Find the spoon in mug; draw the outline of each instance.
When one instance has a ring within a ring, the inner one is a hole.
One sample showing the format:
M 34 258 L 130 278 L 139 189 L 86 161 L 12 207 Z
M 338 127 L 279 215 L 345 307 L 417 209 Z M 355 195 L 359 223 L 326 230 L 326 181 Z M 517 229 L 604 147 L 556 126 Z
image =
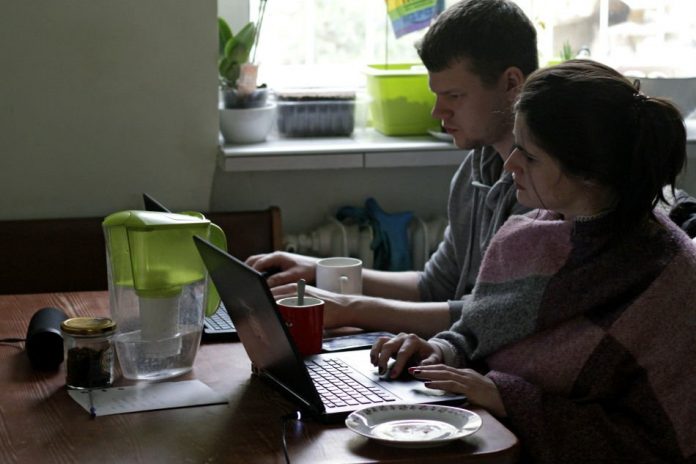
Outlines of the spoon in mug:
M 306 282 L 304 279 L 300 279 L 297 283 L 297 305 L 299 306 L 303 306 L 304 304 L 304 300 L 305 286 Z

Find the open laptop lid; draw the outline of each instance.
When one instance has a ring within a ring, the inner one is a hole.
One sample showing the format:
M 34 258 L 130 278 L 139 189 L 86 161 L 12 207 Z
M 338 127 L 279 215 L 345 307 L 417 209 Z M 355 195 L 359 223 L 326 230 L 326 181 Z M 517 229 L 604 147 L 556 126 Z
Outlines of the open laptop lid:
M 237 330 L 240 340 L 256 370 L 290 393 L 315 412 L 320 413 L 324 411 L 324 407 L 312 382 L 303 360 L 291 339 L 290 335 L 276 307 L 275 301 L 263 275 L 232 256 L 199 237 L 194 237 L 195 244 L 227 310 Z
M 153 197 L 146 193 L 142 193 L 144 206 L 147 211 L 160 212 L 170 213 L 171 211 L 163 205 Z

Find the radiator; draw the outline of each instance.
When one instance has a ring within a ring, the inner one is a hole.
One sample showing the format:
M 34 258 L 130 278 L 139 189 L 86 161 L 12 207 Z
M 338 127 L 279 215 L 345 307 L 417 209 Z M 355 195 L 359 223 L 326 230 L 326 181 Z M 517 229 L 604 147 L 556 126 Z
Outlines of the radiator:
M 373 268 L 374 254 L 370 247 L 374 235 L 371 227 L 354 224 L 345 224 L 333 217 L 328 217 L 325 223 L 315 229 L 305 233 L 286 235 L 283 239 L 283 246 L 285 251 L 302 254 L 322 257 L 333 256 L 348 256 L 361 259 L 365 268 Z M 427 260 L 435 250 L 442 239 L 447 222 L 445 216 L 424 220 L 414 215 L 414 219 L 410 222 L 408 231 L 409 245 L 414 270 L 422 270 Z

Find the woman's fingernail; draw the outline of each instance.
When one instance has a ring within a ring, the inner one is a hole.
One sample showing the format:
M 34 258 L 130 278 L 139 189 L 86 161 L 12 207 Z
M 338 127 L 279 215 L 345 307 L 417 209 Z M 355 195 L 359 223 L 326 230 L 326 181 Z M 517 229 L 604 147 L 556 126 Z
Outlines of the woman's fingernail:
M 424 386 L 429 387 L 432 383 L 432 381 L 425 381 L 424 384 Z

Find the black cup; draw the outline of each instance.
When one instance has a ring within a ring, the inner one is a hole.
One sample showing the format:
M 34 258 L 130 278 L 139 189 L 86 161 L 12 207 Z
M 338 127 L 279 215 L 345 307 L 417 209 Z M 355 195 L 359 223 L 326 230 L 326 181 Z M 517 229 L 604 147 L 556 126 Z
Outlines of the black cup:
M 57 369 L 64 359 L 63 343 L 63 339 L 60 328 L 61 323 L 68 318 L 62 310 L 52 307 L 46 307 L 38 310 L 31 318 L 28 329 L 26 338 L 25 349 L 31 364 L 34 369 L 48 371 Z

